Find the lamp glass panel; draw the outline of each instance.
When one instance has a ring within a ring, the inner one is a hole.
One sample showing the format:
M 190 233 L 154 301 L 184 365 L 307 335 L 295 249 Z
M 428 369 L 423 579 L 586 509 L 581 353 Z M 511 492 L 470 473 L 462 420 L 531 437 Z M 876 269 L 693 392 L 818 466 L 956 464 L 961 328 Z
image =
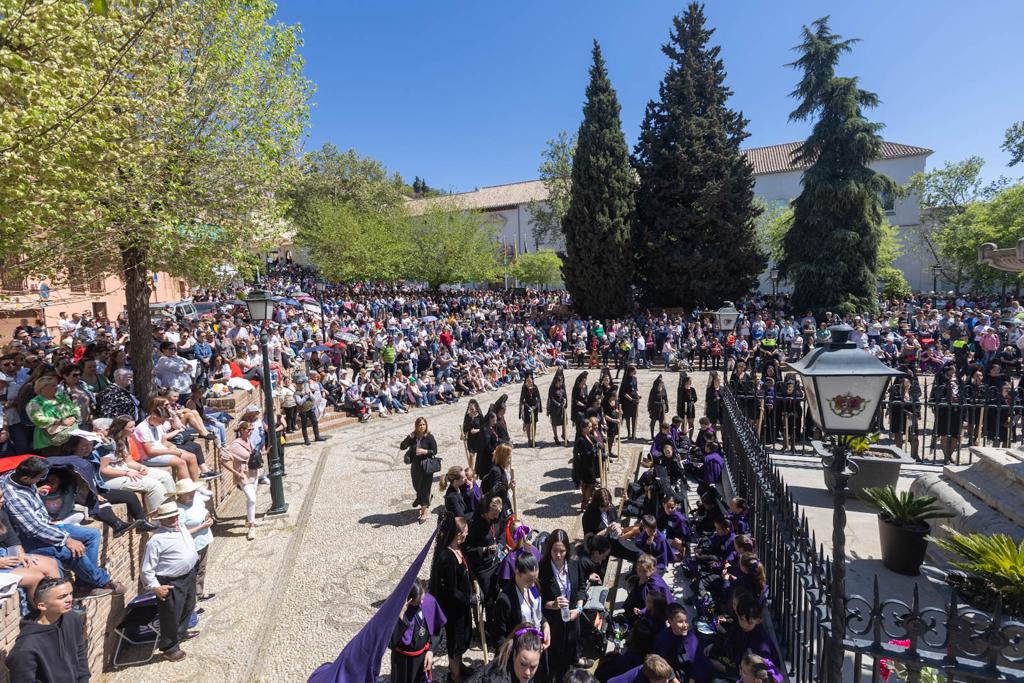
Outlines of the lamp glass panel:
M 820 402 L 815 402 L 820 406 L 821 418 L 824 422 L 822 426 L 825 431 L 831 433 L 867 433 L 870 429 L 872 420 L 876 412 L 888 378 L 884 376 L 840 375 L 838 376 L 817 376 L 816 381 Z
M 271 315 L 273 301 L 268 297 L 264 297 L 262 294 L 256 297 L 251 297 L 246 299 L 246 303 L 250 314 L 250 318 L 254 321 L 260 322 L 268 320 Z
M 825 430 L 821 420 L 820 408 L 817 395 L 815 388 L 815 383 L 813 379 L 805 376 L 801 376 L 802 381 L 813 421 L 820 429 Z

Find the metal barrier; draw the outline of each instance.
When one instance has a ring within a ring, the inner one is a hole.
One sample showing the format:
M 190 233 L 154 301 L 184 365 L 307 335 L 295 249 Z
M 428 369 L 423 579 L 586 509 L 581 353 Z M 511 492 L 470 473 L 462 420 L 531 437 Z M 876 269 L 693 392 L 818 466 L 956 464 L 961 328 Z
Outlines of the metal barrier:
M 722 436 L 727 473 L 737 494 L 747 499 L 753 511 L 753 533 L 768 580 L 770 614 L 790 679 L 799 683 L 825 680 L 827 649 L 831 620 L 828 602 L 831 582 L 831 560 L 808 527 L 807 519 L 757 435 L 753 424 L 732 391 L 724 385 L 721 392 Z M 998 607 L 991 615 L 976 609 L 960 606 L 956 594 L 945 607 L 920 607 L 916 589 L 910 604 L 897 600 L 879 600 L 877 580 L 874 595 L 869 599 L 859 595 L 847 596 L 848 619 L 844 650 L 853 656 L 855 682 L 859 683 L 865 670 L 870 670 L 872 683 L 879 681 L 884 658 L 906 665 L 907 683 L 918 683 L 925 668 L 937 670 L 946 680 L 997 681 L 1024 681 L 1024 623 L 1005 619 Z M 906 645 L 893 644 L 892 640 L 908 640 Z
M 1024 413 L 1024 396 L 1019 386 L 1005 392 L 997 386 L 964 384 L 959 403 L 936 399 L 943 393 L 935 392 L 934 377 L 922 376 L 905 396 L 896 385 L 890 390 L 874 427 L 884 442 L 894 444 L 926 463 L 940 464 L 945 461 L 943 435 L 955 437 L 949 442 L 950 460 L 956 465 L 972 463 L 970 446 L 1024 447 L 1022 420 Z M 818 438 L 806 404 L 806 397 L 801 393 L 786 395 L 783 389 L 767 393 L 761 384 L 754 386 L 734 386 L 731 390 L 735 401 L 762 445 L 772 453 L 814 455 L 809 441 Z M 721 406 L 718 411 L 710 410 L 712 414 L 724 415 Z

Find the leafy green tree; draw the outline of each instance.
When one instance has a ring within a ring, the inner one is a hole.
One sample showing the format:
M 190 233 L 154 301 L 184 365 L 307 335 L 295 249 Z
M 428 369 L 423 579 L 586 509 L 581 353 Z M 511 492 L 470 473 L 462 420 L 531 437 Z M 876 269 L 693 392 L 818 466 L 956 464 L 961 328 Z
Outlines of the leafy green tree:
M 757 238 L 760 252 L 768 255 L 772 262 L 777 263 L 784 259 L 784 248 L 783 244 L 785 236 L 792 224 L 793 218 L 793 209 L 788 204 L 780 203 L 770 205 L 758 198 L 756 202 L 760 212 L 755 222 Z
M 583 121 L 576 136 L 578 141 L 573 161 L 569 205 L 562 222 L 566 253 L 562 271 L 566 286 L 578 311 L 585 315 L 612 316 L 627 313 L 631 308 L 632 297 L 631 286 L 630 230 L 634 219 L 634 180 L 620 118 L 620 107 L 597 42 L 594 41 L 590 79 L 586 92 Z
M 318 205 L 324 200 L 347 205 L 357 212 L 388 212 L 403 205 L 403 184 L 400 174 L 390 174 L 381 162 L 370 157 L 361 156 L 354 148 L 341 153 L 333 144 L 325 143 L 321 149 L 302 156 L 299 172 L 288 189 L 287 196 L 290 204 L 288 216 L 301 228 L 307 208 Z M 306 234 L 304 238 L 315 238 L 313 234 Z
M 572 161 L 575 154 L 577 143 L 577 134 L 570 135 L 565 131 L 559 131 L 555 138 L 547 141 L 547 146 L 542 153 L 543 160 L 539 168 L 540 178 L 544 185 L 548 196 L 544 202 L 530 202 L 534 238 L 537 244 L 551 244 L 557 242 L 562 233 L 562 221 L 568 209 L 569 204 L 572 174 Z
M 434 289 L 444 284 L 493 282 L 501 277 L 501 265 L 499 256 L 498 231 L 482 212 L 460 209 L 448 199 L 433 200 L 422 215 L 409 216 L 402 233 L 406 242 L 395 244 L 403 255 L 403 279 L 425 282 Z
M 957 250 L 944 249 L 942 244 L 952 244 L 944 233 L 956 229 L 952 226 L 974 204 L 987 201 L 1008 185 L 1008 179 L 1001 177 L 989 183 L 983 181 L 982 170 L 985 163 L 981 157 L 973 156 L 961 161 L 947 162 L 940 168 L 923 173 L 914 173 L 901 191 L 918 198 L 922 209 L 922 222 L 913 229 L 918 240 L 924 247 L 935 263 L 941 265 L 941 275 L 944 280 L 951 282 L 958 294 L 966 281 L 970 272 L 978 273 L 976 254 L 963 260 L 963 254 L 956 256 Z
M 726 73 L 719 47 L 708 45 L 714 30 L 707 27 L 702 4 L 691 3 L 682 16 L 674 17 L 668 43 L 661 49 L 671 62 L 660 85 L 658 101 L 649 102 L 633 158 L 640 183 L 637 195 L 637 221 L 634 233 L 638 289 L 646 302 L 658 306 L 690 305 L 696 303 L 714 305 L 725 299 L 735 299 L 749 292 L 766 263 L 758 249 L 755 220 L 759 212 L 754 202 L 754 180 L 751 166 L 739 149 L 747 134 L 745 117 L 726 106 L 732 91 L 725 85 Z
M 803 43 L 796 48 L 801 56 L 791 65 L 804 73 L 793 95 L 800 102 L 789 118 L 796 120 L 814 120 L 813 132 L 794 154 L 794 161 L 811 164 L 802 177 L 802 191 L 793 203 L 794 219 L 784 241 L 785 258 L 779 263 L 780 275 L 793 284 L 792 304 L 795 310 L 811 310 L 818 314 L 828 310 L 844 313 L 876 309 L 876 284 L 885 218 L 881 198 L 883 192 L 894 193 L 896 186 L 890 178 L 871 169 L 868 165 L 880 156 L 882 140 L 879 134 L 882 125 L 866 120 L 862 109 L 878 105 L 878 95 L 860 89 L 857 78 L 837 77 L 834 71 L 841 55 L 850 51 L 855 40 L 844 40 L 829 29 L 827 16 L 803 28 Z
M 964 274 L 980 285 L 991 287 L 1006 277 L 1003 272 L 977 263 L 979 247 L 991 241 L 1001 247 L 1013 247 L 1024 233 L 1024 184 L 1017 184 L 999 191 L 988 201 L 974 202 L 948 222 L 946 227 L 937 237 L 937 243 L 941 253 L 945 259 L 960 266 Z M 1024 282 L 1018 274 L 1013 279 L 1017 282 Z
M 1024 121 L 1014 123 L 1011 127 L 1007 129 L 1002 149 L 1011 154 L 1011 159 L 1008 165 L 1013 166 L 1024 161 Z
M 520 254 L 510 266 L 509 274 L 521 283 L 540 286 L 558 284 L 561 280 L 562 260 L 554 250 L 542 249 L 536 252 Z
M 408 256 L 407 216 L 399 210 L 383 211 L 369 210 L 349 203 L 320 198 L 306 207 L 297 237 L 309 256 L 311 262 L 327 280 L 334 282 L 351 282 L 364 280 L 399 281 L 404 275 Z
M 80 28 L 101 44 L 113 37 L 114 49 L 95 99 L 67 112 L 51 101 L 63 95 L 53 82 L 37 103 L 30 101 L 27 121 L 46 115 L 76 139 L 76 116 L 91 124 L 110 116 L 120 127 L 76 151 L 88 157 L 81 163 L 105 168 L 100 181 L 82 197 L 90 219 L 58 220 L 39 230 L 19 224 L 15 240 L 3 240 L 3 250 L 13 245 L 25 254 L 24 267 L 31 274 L 66 282 L 69 272 L 86 279 L 115 272 L 124 282 L 137 394 L 146 399 L 152 392 L 150 297 L 153 272 L 164 270 L 199 284 L 215 279 L 222 264 L 243 265 L 253 260 L 254 249 L 274 238 L 279 230 L 281 209 L 279 199 L 307 121 L 311 86 L 302 74 L 299 28 L 274 22 L 275 5 L 269 0 L 188 0 L 176 3 L 145 1 L 112 4 L 106 14 L 94 14 Z M 16 20 L 2 43 L 21 46 L 35 40 L 60 41 L 64 30 L 46 21 L 30 36 L 20 36 Z M 50 169 L 45 157 L 37 163 L 60 174 L 67 161 L 58 158 Z M 81 5 L 77 0 L 56 0 L 44 4 Z M 41 188 L 40 201 L 49 200 Z

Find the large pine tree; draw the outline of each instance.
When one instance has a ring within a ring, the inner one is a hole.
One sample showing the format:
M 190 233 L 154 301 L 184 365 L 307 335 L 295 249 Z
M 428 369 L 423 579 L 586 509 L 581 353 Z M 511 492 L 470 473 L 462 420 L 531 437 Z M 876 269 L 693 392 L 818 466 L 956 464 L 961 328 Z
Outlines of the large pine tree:
M 584 119 L 579 129 L 577 147 L 573 158 L 571 191 L 568 209 L 562 221 L 566 250 L 562 271 L 566 287 L 572 296 L 575 308 L 584 315 L 603 316 L 620 315 L 631 311 L 631 227 L 634 216 L 634 197 L 635 181 L 630 167 L 628 149 L 621 127 L 619 102 L 610 82 L 599 45 L 594 41 L 593 60 L 584 108 Z
M 633 160 L 639 179 L 634 247 L 636 253 L 637 285 L 645 302 L 655 306 L 673 306 L 699 303 L 713 306 L 727 299 L 737 299 L 749 291 L 766 264 L 757 247 L 754 222 L 759 212 L 754 202 L 754 180 L 751 166 L 740 151 L 740 144 L 747 136 L 743 115 L 726 107 L 732 91 L 724 85 L 726 74 L 719 47 L 708 45 L 713 29 L 706 28 L 703 5 L 692 2 L 682 16 L 675 16 L 669 42 L 661 48 L 672 62 L 660 85 L 659 100 L 649 102 Z
M 794 120 L 816 120 L 811 135 L 793 155 L 796 163 L 812 163 L 803 176 L 801 193 L 794 203 L 794 220 L 783 242 L 784 257 L 779 266 L 781 275 L 793 284 L 792 306 L 798 311 L 850 313 L 875 309 L 879 247 L 883 233 L 884 215 L 881 193 L 895 191 L 894 181 L 867 166 L 881 155 L 881 124 L 870 122 L 862 115 L 862 108 L 878 106 L 878 95 L 860 89 L 857 78 L 835 76 L 835 68 L 841 55 L 849 51 L 856 40 L 844 40 L 829 29 L 827 16 L 803 28 L 803 43 L 797 49 L 802 55 L 790 65 L 804 72 L 801 80 L 792 96 L 801 102 L 789 117 Z

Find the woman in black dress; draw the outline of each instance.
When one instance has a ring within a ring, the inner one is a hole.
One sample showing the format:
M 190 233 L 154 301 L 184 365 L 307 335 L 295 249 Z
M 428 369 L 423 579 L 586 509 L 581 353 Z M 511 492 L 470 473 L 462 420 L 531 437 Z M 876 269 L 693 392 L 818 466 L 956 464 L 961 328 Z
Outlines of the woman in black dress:
M 488 412 L 483 421 L 483 425 L 480 449 L 478 452 L 474 469 L 476 472 L 485 474 L 490 471 L 492 464 L 492 459 L 494 450 L 500 442 L 500 438 L 498 434 L 498 416 L 493 412 Z
M 580 487 L 582 500 L 581 509 L 585 509 L 589 504 L 598 481 L 598 448 L 592 432 L 592 425 L 589 419 L 583 419 L 580 423 L 580 427 L 576 438 L 573 455 L 573 479 Z
M 462 487 L 466 482 L 465 469 L 457 464 L 450 467 L 445 475 L 440 480 L 439 488 L 444 494 L 444 502 L 446 510 L 454 516 L 465 518 L 469 516 L 471 507 L 467 498 L 467 493 Z
M 627 369 L 619 391 L 619 402 L 627 434 L 627 438 L 636 440 L 636 422 L 640 397 L 637 378 L 637 370 L 635 365 L 629 365 Z
M 391 652 L 391 683 L 423 683 L 428 680 L 427 673 L 433 671 L 434 652 L 440 643 L 442 630 L 446 618 L 434 597 L 424 591 L 423 585 L 418 581 L 413 585 L 398 620 L 389 645 Z
M 406 450 L 406 458 L 409 462 L 412 482 L 416 497 L 412 506 L 419 507 L 419 523 L 424 523 L 428 517 L 433 477 L 433 473 L 425 470 L 426 461 L 437 455 L 437 445 L 434 436 L 430 434 L 426 418 L 420 417 L 415 420 L 414 431 L 405 438 L 400 445 L 400 449 Z
M 530 447 L 534 447 L 536 443 L 536 428 L 539 414 L 543 413 L 543 404 L 539 390 L 535 384 L 533 374 L 528 374 L 525 378 L 521 392 L 519 407 L 519 416 L 523 421 L 523 427 Z
M 919 461 L 920 457 L 918 453 L 918 424 L 920 416 L 920 405 L 914 391 L 911 376 L 905 375 L 894 381 L 889 391 L 889 430 L 897 448 L 903 448 L 904 440 L 909 435 L 911 454 L 915 461 Z
M 781 424 L 783 439 L 783 450 L 795 451 L 795 442 L 800 435 L 803 404 L 803 395 L 801 386 L 795 378 L 790 377 L 785 380 L 781 393 L 777 400 L 781 417 Z
M 722 412 L 721 403 L 721 378 L 716 370 L 712 370 L 709 374 L 708 382 L 705 395 L 705 414 L 710 421 L 712 426 L 717 427 L 721 422 L 721 416 Z
M 608 452 L 608 456 L 613 458 L 618 457 L 618 452 L 620 445 L 618 442 L 620 432 L 621 414 L 615 394 L 611 394 L 606 399 L 602 412 L 605 425 Z
M 446 515 L 442 520 L 434 552 L 430 582 L 430 592 L 436 599 L 446 618 L 445 629 L 451 681 L 459 683 L 472 672 L 462 664 L 462 656 L 469 647 L 473 628 L 471 607 L 479 603 L 479 598 L 474 593 L 469 568 L 461 547 L 467 536 L 467 524 L 464 518 Z
M 583 371 L 576 379 L 574 385 L 571 395 L 571 413 L 574 426 L 579 430 L 579 425 L 586 415 L 588 391 L 586 386 L 587 372 Z
M 945 464 L 949 464 L 952 460 L 953 451 L 959 448 L 960 435 L 962 431 L 964 390 L 960 379 L 956 376 L 954 363 L 948 363 L 937 377 L 932 392 L 932 401 L 936 407 L 935 434 L 939 436 Z
M 648 398 L 648 410 L 650 421 L 650 437 L 653 441 L 655 432 L 655 424 L 661 425 L 665 423 L 665 417 L 669 410 L 669 402 L 662 375 L 659 374 L 654 381 L 651 392 Z
M 566 390 L 563 370 L 559 368 L 556 372 L 548 391 L 547 400 L 547 410 L 552 426 L 555 443 L 559 445 L 567 442 L 567 435 L 566 430 L 567 424 L 567 408 L 568 398 Z M 559 430 L 560 426 L 562 430 L 561 439 L 559 439 Z
M 492 405 L 491 410 L 496 416 L 495 429 L 499 441 L 510 442 L 511 440 L 505 416 L 507 409 L 507 403 L 508 397 L 507 394 L 502 396 Z
M 543 603 L 543 612 L 550 629 L 550 645 L 548 651 L 549 680 L 560 681 L 571 666 L 590 667 L 592 662 L 579 659 L 580 619 L 587 596 L 588 582 L 581 570 L 579 562 L 569 555 L 570 543 L 568 535 L 563 529 L 554 529 L 546 541 L 539 571 L 539 586 Z
M 502 523 L 513 514 L 512 497 L 512 490 L 515 486 L 515 481 L 512 475 L 511 463 L 512 459 L 512 445 L 508 443 L 501 443 L 496 448 L 493 455 L 492 467 L 484 476 L 481 486 L 484 497 L 501 496 L 503 504 L 500 519 Z
M 697 393 L 692 384 L 692 378 L 685 372 L 680 372 L 679 383 L 677 390 L 677 415 L 683 418 L 686 425 L 688 438 L 693 432 L 695 424 L 696 414 Z
M 487 442 L 483 430 L 484 417 L 476 399 L 470 399 L 464 418 L 462 428 L 462 436 L 466 443 L 468 466 L 473 469 L 478 455 Z

